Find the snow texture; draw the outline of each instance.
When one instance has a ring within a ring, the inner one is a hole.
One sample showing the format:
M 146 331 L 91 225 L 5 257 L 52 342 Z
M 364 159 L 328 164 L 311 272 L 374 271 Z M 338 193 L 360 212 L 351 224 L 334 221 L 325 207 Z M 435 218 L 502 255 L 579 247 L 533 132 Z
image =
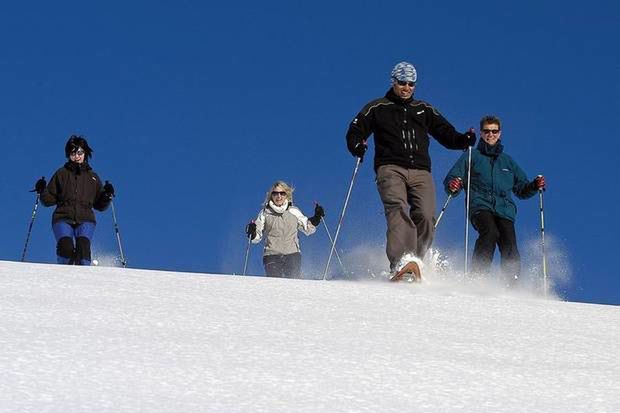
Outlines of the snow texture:
M 369 281 L 318 281 L 164 272 L 102 267 L 76 267 L 0 261 L 0 412 L 10 412 L 501 412 L 620 412 L 620 311 L 619 307 L 564 302 L 482 285 L 442 282 L 416 284 Z

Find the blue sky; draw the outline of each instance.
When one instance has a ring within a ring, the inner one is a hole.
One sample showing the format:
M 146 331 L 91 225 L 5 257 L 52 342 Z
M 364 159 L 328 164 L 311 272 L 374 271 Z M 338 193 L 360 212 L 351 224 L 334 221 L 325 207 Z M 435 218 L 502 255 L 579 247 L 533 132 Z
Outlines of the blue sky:
M 620 304 L 620 282 L 614 257 L 619 226 L 615 217 L 618 197 L 614 188 L 619 146 L 614 130 L 618 109 L 620 7 L 612 1 L 579 3 L 525 1 L 501 6 L 491 1 L 455 2 L 234 2 L 214 5 L 204 2 L 110 2 L 94 4 L 57 1 L 0 5 L 1 154 L 0 195 L 2 201 L 0 259 L 17 260 L 21 255 L 34 198 L 28 191 L 42 174 L 48 178 L 64 161 L 63 145 L 71 133 L 85 134 L 95 152 L 91 163 L 102 178 L 112 181 L 118 193 L 115 202 L 128 262 L 132 267 L 222 273 L 241 272 L 245 247 L 243 225 L 258 212 L 266 190 L 278 178 L 296 186 L 296 203 L 310 216 L 315 199 L 324 205 L 333 232 L 355 161 L 345 149 L 344 137 L 349 121 L 367 101 L 385 94 L 392 65 L 406 59 L 418 68 L 417 98 L 433 103 L 460 131 L 478 124 L 479 117 L 490 112 L 503 118 L 503 144 L 530 177 L 543 172 L 549 188 L 545 195 L 545 216 L 552 275 L 568 279 L 558 290 L 568 300 Z M 358 177 L 339 243 L 345 253 L 362 245 L 383 249 L 385 223 L 370 161 L 364 163 Z M 27 259 L 37 262 L 55 262 L 55 247 L 50 224 L 52 209 L 39 209 Z M 463 210 L 461 198 L 451 205 L 437 233 L 435 246 L 456 251 L 463 248 Z M 520 201 L 517 230 L 524 256 L 539 237 L 538 200 Z M 328 253 L 328 239 L 322 231 L 302 241 L 305 267 L 322 268 Z M 103 255 L 116 251 L 110 211 L 100 215 L 94 246 Z M 438 184 L 459 154 L 432 142 L 433 174 Z M 251 252 L 250 272 L 262 275 L 259 247 Z M 446 196 L 438 190 L 439 206 Z

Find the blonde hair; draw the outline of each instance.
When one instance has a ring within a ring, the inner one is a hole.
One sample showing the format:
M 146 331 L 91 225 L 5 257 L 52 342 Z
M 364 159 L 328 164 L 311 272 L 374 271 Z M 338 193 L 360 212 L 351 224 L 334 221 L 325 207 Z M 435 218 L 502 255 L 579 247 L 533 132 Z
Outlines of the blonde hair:
M 286 194 L 288 203 L 291 204 L 293 203 L 293 196 L 294 188 L 283 181 L 276 181 L 269 190 L 266 195 L 264 204 L 266 207 L 271 199 L 271 195 L 273 191 L 280 187 Z

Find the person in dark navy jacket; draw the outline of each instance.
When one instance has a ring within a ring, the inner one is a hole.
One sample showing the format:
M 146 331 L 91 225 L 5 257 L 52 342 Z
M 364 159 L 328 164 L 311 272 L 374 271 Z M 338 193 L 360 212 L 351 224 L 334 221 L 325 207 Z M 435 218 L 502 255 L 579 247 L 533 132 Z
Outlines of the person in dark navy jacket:
M 114 188 L 108 181 L 104 186 L 99 177 L 93 170 L 88 162 L 93 152 L 85 138 L 72 134 L 65 146 L 66 163 L 54 173 L 48 185 L 42 177 L 35 185 L 35 190 L 39 193 L 43 205 L 48 206 L 57 205 L 52 217 L 52 227 L 57 243 L 57 262 L 61 264 L 86 265 L 91 265 L 91 241 L 95 231 L 96 221 L 93 209 L 104 211 L 109 205 L 114 195 Z

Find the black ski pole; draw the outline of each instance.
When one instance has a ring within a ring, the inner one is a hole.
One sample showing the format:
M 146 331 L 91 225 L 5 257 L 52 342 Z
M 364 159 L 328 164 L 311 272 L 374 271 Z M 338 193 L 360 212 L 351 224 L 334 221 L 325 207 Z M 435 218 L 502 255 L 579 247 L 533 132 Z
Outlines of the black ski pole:
M 547 297 L 548 289 L 547 265 L 546 262 L 545 239 L 544 209 L 543 206 L 543 193 L 544 189 L 539 189 L 539 207 L 540 211 L 541 233 L 541 241 L 542 257 L 543 279 L 543 288 L 544 296 Z
M 118 245 L 120 256 L 120 262 L 123 268 L 125 268 L 127 263 L 124 254 L 121 241 L 120 232 L 116 216 L 114 204 L 112 200 L 111 199 L 110 203 L 112 210 L 113 221 L 114 229 Z
M 21 258 L 21 261 L 24 262 L 31 233 L 36 216 L 40 198 L 40 194 L 38 193 L 37 192 L 36 198 L 31 217 L 30 223 L 28 229 L 27 235 L 23 251 Z
M 347 193 L 342 210 L 339 221 L 333 241 L 328 259 L 324 273 L 323 280 L 325 280 L 329 269 L 330 264 L 335 248 L 336 244 L 342 224 L 348 203 L 352 190 L 354 183 L 362 158 L 358 156 L 355 166 Z

